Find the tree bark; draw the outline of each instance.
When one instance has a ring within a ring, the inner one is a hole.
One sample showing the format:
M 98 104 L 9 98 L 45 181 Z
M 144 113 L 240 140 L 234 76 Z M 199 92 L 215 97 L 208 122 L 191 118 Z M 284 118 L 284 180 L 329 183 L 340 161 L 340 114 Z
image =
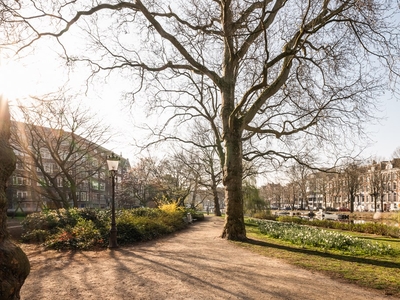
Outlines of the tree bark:
M 30 271 L 30 266 L 29 261 L 22 249 L 13 243 L 10 238 L 7 228 L 7 208 L 6 187 L 7 181 L 15 169 L 16 163 L 15 156 L 9 145 L 10 131 L 10 116 L 8 106 L 8 102 L 0 97 L 0 184 L 0 299 L 5 300 L 9 300 L 20 299 L 20 291 L 23 284 Z
M 242 181 L 243 168 L 242 163 L 242 147 L 240 126 L 237 119 L 234 125 L 235 128 L 229 132 L 225 139 L 225 162 L 223 183 L 225 187 L 225 195 L 226 209 L 225 222 L 222 237 L 231 240 L 235 240 L 242 241 L 247 239 L 244 221 L 243 204 Z

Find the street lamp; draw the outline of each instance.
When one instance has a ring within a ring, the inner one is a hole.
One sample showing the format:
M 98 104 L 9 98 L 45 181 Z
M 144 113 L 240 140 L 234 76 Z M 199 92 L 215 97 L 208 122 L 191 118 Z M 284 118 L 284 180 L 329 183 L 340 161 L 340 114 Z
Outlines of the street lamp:
M 117 231 L 115 217 L 115 177 L 117 173 L 118 169 L 118 165 L 120 160 L 120 158 L 112 153 L 110 156 L 107 156 L 107 163 L 109 171 L 111 176 L 112 182 L 112 192 L 111 213 L 112 213 L 111 220 L 111 227 L 110 231 L 109 244 L 108 248 L 113 249 L 111 248 L 116 248 L 118 247 L 117 240 Z

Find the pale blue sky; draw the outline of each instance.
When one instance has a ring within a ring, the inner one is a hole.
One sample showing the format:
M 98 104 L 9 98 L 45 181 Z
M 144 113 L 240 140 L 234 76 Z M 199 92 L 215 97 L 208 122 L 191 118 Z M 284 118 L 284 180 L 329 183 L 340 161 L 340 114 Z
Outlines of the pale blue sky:
M 381 112 L 377 114 L 383 119 L 377 124 L 368 126 L 367 128 L 371 133 L 371 138 L 374 142 L 372 146 L 365 151 L 366 156 L 369 155 L 375 156 L 379 158 L 390 159 L 393 153 L 397 147 L 400 147 L 400 123 L 399 119 L 400 113 L 400 99 L 390 98 L 392 99 L 386 99 L 382 101 Z

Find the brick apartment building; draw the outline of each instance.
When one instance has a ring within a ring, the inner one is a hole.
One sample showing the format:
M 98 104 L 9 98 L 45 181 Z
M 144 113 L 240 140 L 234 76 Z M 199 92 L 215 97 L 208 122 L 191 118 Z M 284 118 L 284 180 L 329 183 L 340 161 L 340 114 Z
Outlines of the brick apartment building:
M 11 145 L 16 156 L 16 168 L 9 180 L 6 191 L 9 208 L 8 213 L 19 212 L 27 213 L 38 211 L 47 208 L 75 207 L 84 208 L 105 208 L 110 205 L 111 195 L 111 180 L 108 174 L 106 159 L 111 151 L 73 133 L 39 126 L 35 126 L 19 122 L 11 122 Z M 116 189 L 124 174 L 130 169 L 129 160 L 121 158 L 116 179 Z

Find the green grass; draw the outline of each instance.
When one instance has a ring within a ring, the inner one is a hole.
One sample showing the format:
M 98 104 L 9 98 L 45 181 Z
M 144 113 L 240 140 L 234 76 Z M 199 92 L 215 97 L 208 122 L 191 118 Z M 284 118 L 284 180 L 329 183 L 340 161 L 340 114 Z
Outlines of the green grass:
M 246 223 L 248 242 L 236 242 L 239 246 L 244 247 L 268 257 L 279 258 L 291 264 L 310 270 L 322 272 L 332 278 L 340 279 L 363 287 L 381 290 L 388 295 L 400 296 L 400 239 L 397 239 L 353 232 L 348 234 L 362 238 L 367 239 L 372 242 L 376 242 L 390 245 L 394 251 L 391 255 L 353 255 L 337 250 L 324 250 L 315 247 L 295 245 L 290 242 L 283 241 L 278 239 L 270 238 L 268 236 L 261 234 L 256 224 Z

